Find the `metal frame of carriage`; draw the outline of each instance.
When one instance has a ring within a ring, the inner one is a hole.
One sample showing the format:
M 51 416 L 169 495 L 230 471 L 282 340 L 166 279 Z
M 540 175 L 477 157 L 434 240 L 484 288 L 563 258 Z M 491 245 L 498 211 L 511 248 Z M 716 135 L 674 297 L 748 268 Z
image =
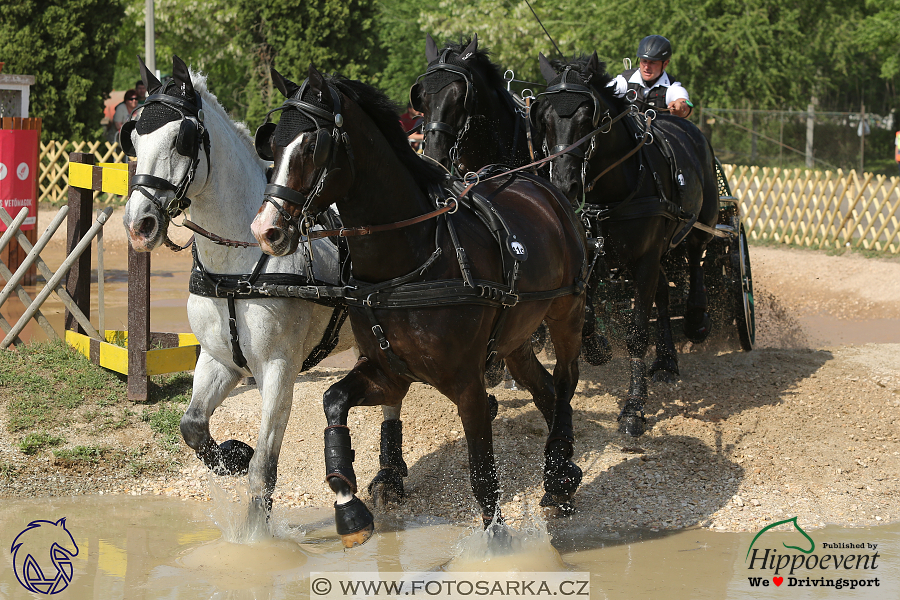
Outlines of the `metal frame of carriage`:
M 746 232 L 742 219 L 739 201 L 733 196 L 722 166 L 716 158 L 719 201 L 719 213 L 715 236 L 708 244 L 703 263 L 713 329 L 709 342 L 724 343 L 748 352 L 755 346 L 756 326 L 752 276 Z M 595 306 L 598 330 L 614 342 L 624 340 L 631 314 L 633 301 L 632 281 L 614 274 L 611 278 L 598 282 L 598 291 Z M 686 343 L 682 326 L 688 291 L 687 257 L 682 244 L 668 252 L 662 262 L 670 283 L 670 311 L 673 333 L 677 342 Z M 655 306 L 651 319 L 656 321 Z

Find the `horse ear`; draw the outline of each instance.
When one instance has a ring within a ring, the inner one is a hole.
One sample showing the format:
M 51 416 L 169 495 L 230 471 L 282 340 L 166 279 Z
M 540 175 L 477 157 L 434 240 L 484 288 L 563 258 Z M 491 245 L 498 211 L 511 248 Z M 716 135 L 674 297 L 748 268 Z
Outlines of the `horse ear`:
M 541 53 L 539 53 L 539 65 L 541 73 L 549 84 L 557 76 L 556 70 L 552 66 L 547 58 Z
M 310 64 L 308 73 L 309 81 L 309 89 L 317 93 L 320 101 L 330 96 L 327 95 L 327 85 L 323 76 L 314 66 L 311 62 Z
M 182 85 L 182 89 L 186 92 L 194 92 L 189 70 L 187 66 L 182 59 L 174 55 L 173 56 L 173 76 L 174 80 Z
M 300 88 L 295 83 L 285 78 L 273 68 L 271 68 L 272 80 L 276 87 L 285 97 L 289 98 Z
M 161 82 L 157 79 L 153 73 L 151 73 L 140 56 L 137 56 L 139 63 L 141 77 L 148 91 L 152 91 L 160 87 L 161 87 Z
M 594 51 L 588 62 L 587 66 L 590 73 L 599 73 L 601 69 L 600 68 L 600 61 L 596 51 Z
M 460 55 L 460 60 L 465 61 L 470 59 L 474 55 L 477 50 L 478 42 L 477 37 L 477 33 L 475 33 L 471 42 L 467 47 Z
M 426 59 L 429 64 L 435 60 L 437 60 L 439 55 L 439 51 L 437 45 L 433 39 L 430 34 L 426 34 L 426 50 L 425 48 Z

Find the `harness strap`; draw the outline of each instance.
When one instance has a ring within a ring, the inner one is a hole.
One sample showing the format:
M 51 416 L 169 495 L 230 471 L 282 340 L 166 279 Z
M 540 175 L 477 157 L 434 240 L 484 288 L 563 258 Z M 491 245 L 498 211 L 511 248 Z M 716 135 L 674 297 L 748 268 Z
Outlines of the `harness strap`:
M 304 361 L 301 368 L 301 372 L 307 371 L 318 364 L 332 352 L 336 346 L 339 340 L 339 332 L 349 313 L 346 306 L 341 305 L 334 308 L 331 317 L 320 341 L 313 349 L 309 355 Z

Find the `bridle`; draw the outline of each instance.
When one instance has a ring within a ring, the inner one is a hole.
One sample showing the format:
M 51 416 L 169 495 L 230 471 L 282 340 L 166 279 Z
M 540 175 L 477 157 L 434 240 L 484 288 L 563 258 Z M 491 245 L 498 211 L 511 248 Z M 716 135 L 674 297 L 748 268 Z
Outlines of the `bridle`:
M 310 192 L 306 194 L 278 184 L 268 183 L 265 188 L 264 202 L 269 202 L 278 211 L 288 228 L 298 227 L 301 235 L 306 235 L 315 223 L 314 216 L 310 214 L 309 209 L 324 189 L 329 178 L 340 172 L 341 168 L 333 168 L 337 146 L 342 145 L 348 155 L 351 171 L 351 179 L 355 177 L 355 170 L 349 136 L 343 128 L 344 121 L 341 112 L 341 96 L 330 84 L 326 84 L 330 94 L 333 108 L 330 112 L 301 99 L 309 84 L 308 78 L 291 97 L 286 99 L 283 104 L 267 113 L 265 123 L 258 128 L 255 139 L 258 156 L 266 160 L 275 160 L 271 148 L 271 138 L 278 124 L 270 122 L 271 115 L 275 112 L 293 108 L 299 111 L 316 125 L 316 145 L 313 155 L 313 164 L 321 171 Z M 274 200 L 280 200 L 301 207 L 301 223 L 295 222 L 295 218 Z M 330 125 L 334 125 L 332 131 L 325 129 Z M 320 125 L 320 121 L 325 121 L 324 125 Z
M 610 133 L 615 123 L 630 115 L 635 115 L 639 112 L 634 104 L 630 104 L 628 109 L 613 117 L 609 108 L 601 113 L 601 104 L 593 89 L 586 85 L 590 79 L 583 84 L 575 82 L 568 82 L 568 76 L 572 70 L 572 66 L 566 66 L 560 77 L 559 83 L 549 86 L 543 93 L 538 94 L 538 98 L 552 94 L 561 93 L 571 93 L 589 96 L 593 104 L 593 111 L 591 120 L 594 131 L 590 137 L 587 151 L 583 151 L 579 148 L 571 149 L 567 153 L 581 160 L 581 177 L 583 193 L 590 192 L 598 180 L 605 174 L 631 156 L 646 143 L 652 143 L 652 135 L 649 131 L 649 119 L 645 132 L 637 148 L 606 169 L 591 181 L 587 182 L 587 175 L 590 161 L 593 156 L 597 146 L 597 134 L 605 134 Z M 565 144 L 557 144 L 552 149 L 547 147 L 546 138 L 543 143 L 543 149 L 546 155 L 554 155 L 569 147 Z M 650 141 L 646 142 L 649 134 Z
M 202 107 L 202 101 L 198 92 L 193 92 L 196 102 L 192 103 L 182 98 L 167 94 L 159 88 L 146 99 L 144 106 L 139 107 L 142 115 L 136 120 L 131 120 L 124 124 L 119 134 L 120 145 L 127 156 L 137 158 L 137 153 L 130 136 L 149 107 L 154 104 L 162 105 L 179 113 L 181 117 L 175 147 L 178 153 L 190 159 L 190 165 L 179 183 L 174 184 L 165 179 L 148 174 L 135 174 L 130 181 L 130 192 L 137 190 L 151 201 L 160 213 L 166 215 L 170 222 L 190 206 L 191 200 L 187 195 L 187 191 L 193 182 L 200 160 L 200 146 L 204 149 L 207 162 L 207 174 L 204 189 L 209 180 L 211 170 L 210 157 L 210 138 L 204 123 L 205 116 Z M 155 191 L 173 191 L 173 196 L 167 201 L 163 200 Z M 166 245 L 171 244 L 166 235 Z
M 463 104 L 466 115 L 466 119 L 461 129 L 457 130 L 454 126 L 442 121 L 430 121 L 423 124 L 422 131 L 424 137 L 433 132 L 442 132 L 455 137 L 455 141 L 449 152 L 449 157 L 452 165 L 459 167 L 459 148 L 465 136 L 469 130 L 477 107 L 477 95 L 472 74 L 468 69 L 447 62 L 447 57 L 451 50 L 450 48 L 445 48 L 438 60 L 429 66 L 424 74 L 418 76 L 414 85 L 410 87 L 409 98 L 412 107 L 421 113 L 423 107 L 420 101 L 422 86 L 422 80 L 431 75 L 441 72 L 446 72 L 461 77 L 466 85 L 466 90 Z

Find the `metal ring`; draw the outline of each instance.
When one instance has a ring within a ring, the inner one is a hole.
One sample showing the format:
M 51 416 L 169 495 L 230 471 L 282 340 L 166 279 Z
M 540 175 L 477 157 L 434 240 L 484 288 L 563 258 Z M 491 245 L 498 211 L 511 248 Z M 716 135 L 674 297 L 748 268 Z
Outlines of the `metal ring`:
M 645 117 L 651 119 L 651 120 L 655 120 L 658 116 L 656 110 L 652 108 L 645 110 Z
M 532 99 L 532 100 L 536 98 L 533 92 L 530 88 L 526 88 L 522 90 L 521 94 L 520 94 L 523 99 Z
M 647 133 L 648 137 L 648 141 L 645 142 L 644 145 L 650 145 L 654 143 L 654 137 L 652 132 L 648 131 Z
M 463 177 L 464 182 L 469 185 L 474 186 L 478 185 L 480 182 L 480 174 L 473 171 L 468 171 Z M 472 182 L 472 177 L 474 177 L 474 182 Z
M 454 203 L 454 207 L 453 210 L 447 212 L 446 214 L 450 215 L 454 214 L 458 211 L 459 207 L 459 203 L 456 198 L 448 198 L 447 201 L 448 202 L 452 201 Z

